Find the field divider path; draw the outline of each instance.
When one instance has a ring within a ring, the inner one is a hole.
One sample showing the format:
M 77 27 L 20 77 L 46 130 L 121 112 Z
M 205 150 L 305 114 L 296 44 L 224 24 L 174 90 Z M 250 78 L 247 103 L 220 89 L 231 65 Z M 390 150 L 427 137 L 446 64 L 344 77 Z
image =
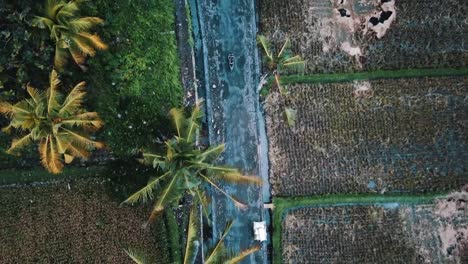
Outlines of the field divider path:
M 325 83 L 338 82 L 345 82 L 357 80 L 365 80 L 388 79 L 406 78 L 429 77 L 461 76 L 468 75 L 468 68 L 440 68 L 438 69 L 413 69 L 391 70 L 383 70 L 364 72 L 344 73 L 301 75 L 292 75 L 282 76 L 281 81 L 284 85 L 291 84 Z

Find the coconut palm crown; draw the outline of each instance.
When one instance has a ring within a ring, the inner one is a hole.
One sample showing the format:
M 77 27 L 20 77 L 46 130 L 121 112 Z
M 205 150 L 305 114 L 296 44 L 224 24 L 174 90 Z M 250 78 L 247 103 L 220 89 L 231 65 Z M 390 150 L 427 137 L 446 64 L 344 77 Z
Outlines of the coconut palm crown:
M 294 55 L 291 50 L 291 43 L 289 38 L 287 38 L 278 53 L 271 49 L 271 44 L 264 35 L 260 35 L 257 37 L 257 41 L 262 48 L 265 56 L 266 65 L 269 71 L 274 71 L 275 74 L 278 74 L 284 71 L 298 69 L 302 69 L 305 65 L 305 61 L 301 59 L 300 55 Z
M 203 150 L 198 147 L 196 143 L 196 132 L 199 127 L 202 115 L 199 102 L 194 108 L 190 115 L 187 118 L 183 109 L 174 108 L 170 111 L 170 115 L 175 127 L 177 135 L 165 142 L 166 153 L 163 155 L 148 153 L 144 153 L 141 161 L 145 164 L 158 168 L 162 171 L 162 175 L 150 180 L 146 186 L 132 195 L 122 203 L 130 203 L 145 202 L 157 198 L 147 224 L 151 223 L 155 218 L 161 214 L 166 207 L 179 201 L 184 194 L 189 194 L 206 209 L 207 200 L 203 188 L 205 184 L 213 187 L 231 199 L 238 208 L 245 208 L 246 206 L 222 190 L 215 182 L 221 180 L 234 183 L 250 183 L 261 184 L 261 179 L 251 176 L 244 176 L 237 169 L 225 166 L 214 165 L 219 156 L 224 150 L 223 144 L 210 147 Z
M 97 131 L 103 124 L 96 112 L 87 112 L 82 107 L 82 101 L 85 95 L 85 82 L 81 82 L 74 87 L 66 97 L 61 94 L 58 90 L 60 83 L 56 71 L 52 71 L 50 75 L 50 86 L 44 93 L 27 84 L 27 92 L 31 98 L 23 100 L 15 104 L 11 104 L 7 102 L 0 102 L 0 113 L 4 114 L 12 120 L 9 125 L 2 130 L 8 132 L 15 130 L 20 133 L 28 132 L 27 134 L 13 141 L 6 153 L 17 154 L 19 150 L 34 142 L 38 142 L 41 161 L 44 167 L 50 172 L 56 174 L 61 172 L 64 166 L 62 162 L 69 163 L 76 157 L 86 158 L 90 155 L 89 151 L 95 148 L 102 148 L 104 144 L 88 139 L 88 132 Z
M 33 24 L 41 28 L 48 28 L 52 39 L 56 44 L 54 63 L 55 69 L 63 69 L 70 55 L 77 65 L 81 66 L 85 63 L 86 56 L 95 56 L 96 50 L 104 50 L 108 48 L 98 35 L 89 33 L 92 28 L 103 23 L 103 19 L 96 17 L 79 17 L 80 4 L 88 0 L 73 0 L 69 1 L 61 0 L 46 0 L 45 11 L 43 16 L 38 16 L 33 20 Z

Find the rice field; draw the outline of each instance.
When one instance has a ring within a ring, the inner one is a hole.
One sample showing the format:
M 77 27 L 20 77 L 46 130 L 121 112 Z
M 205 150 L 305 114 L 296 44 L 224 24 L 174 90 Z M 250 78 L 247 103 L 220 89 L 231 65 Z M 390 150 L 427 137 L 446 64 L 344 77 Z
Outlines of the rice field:
M 306 196 L 336 193 L 372 193 L 405 192 L 416 193 L 449 191 L 458 188 L 467 182 L 468 176 L 468 85 L 468 77 L 447 77 L 445 78 L 416 78 L 320 84 L 290 85 L 288 89 L 289 95 L 281 98 L 277 93 L 272 93 L 267 99 L 265 106 L 270 162 L 270 180 L 274 196 Z M 290 128 L 284 120 L 284 107 L 290 107 L 297 110 L 296 127 Z
M 57 182 L 44 185 L 12 186 L 0 186 L 0 263 L 131 263 L 130 258 L 124 253 L 124 248 L 130 248 L 148 253 L 158 263 L 170 263 L 169 257 L 167 237 L 164 221 L 158 220 L 151 228 L 143 229 L 141 225 L 148 215 L 148 208 L 140 207 L 133 208 L 129 207 L 119 208 L 119 202 L 108 196 L 109 182 L 101 180 L 81 180 L 69 182 Z
M 430 1 L 418 0 L 392 0 L 388 1 L 372 0 L 262 0 L 259 7 L 260 17 L 260 33 L 270 38 L 278 46 L 288 36 L 293 44 L 293 50 L 307 60 L 306 73 L 348 72 L 353 71 L 387 69 L 461 67 L 466 67 L 468 60 L 468 30 L 466 16 L 468 9 L 468 2 L 464 0 Z
M 321 207 L 309 207 L 293 209 L 284 217 L 282 227 L 282 255 L 283 263 L 369 263 L 381 263 L 385 264 L 402 263 L 458 263 L 464 259 L 463 252 L 455 252 L 455 246 L 450 244 L 447 230 L 448 221 L 438 209 L 436 205 L 427 204 L 419 205 L 402 205 L 395 203 L 386 203 L 378 205 L 352 205 Z M 455 229 L 463 225 L 467 227 L 468 221 L 462 217 L 457 222 Z

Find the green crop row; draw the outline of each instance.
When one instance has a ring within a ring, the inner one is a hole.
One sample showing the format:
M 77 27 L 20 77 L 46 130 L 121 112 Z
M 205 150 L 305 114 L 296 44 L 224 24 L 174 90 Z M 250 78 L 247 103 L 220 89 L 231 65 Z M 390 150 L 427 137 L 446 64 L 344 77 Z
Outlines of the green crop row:
M 282 84 L 286 85 L 290 84 L 311 83 L 320 83 L 343 82 L 358 80 L 392 79 L 403 78 L 426 77 L 458 76 L 468 75 L 468 68 L 443 68 L 441 69 L 412 69 L 390 70 L 382 70 L 366 72 L 343 73 L 331 74 L 298 75 L 283 76 L 281 79 Z

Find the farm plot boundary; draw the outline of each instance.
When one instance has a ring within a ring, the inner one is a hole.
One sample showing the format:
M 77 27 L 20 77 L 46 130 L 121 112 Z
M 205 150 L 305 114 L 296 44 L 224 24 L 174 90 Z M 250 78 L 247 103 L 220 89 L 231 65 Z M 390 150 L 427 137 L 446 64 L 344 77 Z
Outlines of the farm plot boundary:
M 439 69 L 412 69 L 390 70 L 383 70 L 364 72 L 329 74 L 296 75 L 291 75 L 283 76 L 281 79 L 282 84 L 286 85 L 291 84 L 301 84 L 324 83 L 345 82 L 359 80 L 393 79 L 404 78 L 430 77 L 461 76 L 468 75 L 468 68 L 441 68 Z
M 444 197 L 447 193 L 428 193 L 420 195 L 332 195 L 309 197 L 295 197 L 289 198 L 277 197 L 273 198 L 274 209 L 273 212 L 273 228 L 274 230 L 272 238 L 273 248 L 273 264 L 279 264 L 283 263 L 282 258 L 282 247 L 281 242 L 282 226 L 282 222 L 284 218 L 291 210 L 308 207 L 339 206 L 364 205 L 381 205 L 387 203 L 414 204 L 421 204 L 430 203 L 436 199 Z

